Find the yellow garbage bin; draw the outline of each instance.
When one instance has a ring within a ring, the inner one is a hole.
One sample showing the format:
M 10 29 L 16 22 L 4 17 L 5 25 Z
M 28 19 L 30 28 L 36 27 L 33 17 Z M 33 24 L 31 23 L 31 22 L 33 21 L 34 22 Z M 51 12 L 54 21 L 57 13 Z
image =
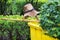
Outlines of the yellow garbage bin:
M 38 22 L 28 22 L 28 24 L 30 28 L 30 30 L 31 40 L 59 40 L 56 38 L 54 38 L 44 34 L 43 29 L 40 27 Z

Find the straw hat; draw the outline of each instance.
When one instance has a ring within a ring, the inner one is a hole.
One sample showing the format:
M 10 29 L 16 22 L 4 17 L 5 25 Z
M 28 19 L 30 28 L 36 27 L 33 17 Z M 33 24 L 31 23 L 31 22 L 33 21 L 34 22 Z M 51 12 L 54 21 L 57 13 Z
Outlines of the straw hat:
M 36 16 L 39 12 L 35 10 L 31 4 L 29 3 L 25 5 L 24 8 L 24 16 L 32 16 L 30 17 Z

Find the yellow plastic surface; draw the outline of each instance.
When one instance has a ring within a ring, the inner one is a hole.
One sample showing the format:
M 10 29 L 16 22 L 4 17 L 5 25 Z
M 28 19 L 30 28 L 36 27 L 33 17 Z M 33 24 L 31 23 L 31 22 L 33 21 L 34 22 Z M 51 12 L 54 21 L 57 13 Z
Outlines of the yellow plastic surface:
M 44 30 L 40 27 L 38 22 L 28 22 L 28 24 L 30 28 L 30 30 L 31 40 L 59 40 L 56 38 L 54 38 L 44 34 L 43 31 Z

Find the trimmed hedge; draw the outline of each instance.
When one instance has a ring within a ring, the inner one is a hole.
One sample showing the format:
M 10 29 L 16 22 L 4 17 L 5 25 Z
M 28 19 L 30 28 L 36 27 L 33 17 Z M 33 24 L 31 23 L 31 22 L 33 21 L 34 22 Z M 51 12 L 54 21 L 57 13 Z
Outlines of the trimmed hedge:
M 60 39 L 60 7 L 59 2 L 48 2 L 50 3 L 45 3 L 41 5 L 40 10 L 41 10 L 40 13 L 40 22 L 43 29 L 45 30 L 47 35 Z
M 15 21 L 5 20 L 0 20 L 0 40 L 30 40 L 30 35 L 29 37 L 30 32 L 29 34 L 29 28 L 27 24 L 27 22 L 20 21 L 19 23 L 19 21 Z M 11 16 L 0 16 L 0 18 L 10 18 L 14 19 L 12 18 L 18 19 L 18 18 L 22 19 L 22 16 L 18 16 L 18 15 L 13 16 L 9 15 Z

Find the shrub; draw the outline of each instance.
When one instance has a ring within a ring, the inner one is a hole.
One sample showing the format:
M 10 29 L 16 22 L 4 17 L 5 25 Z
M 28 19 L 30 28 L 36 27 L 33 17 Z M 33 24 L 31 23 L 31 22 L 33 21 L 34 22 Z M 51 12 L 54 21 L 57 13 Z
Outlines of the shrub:
M 3 40 L 30 40 L 29 34 L 31 34 L 29 33 L 29 28 L 27 24 L 27 22 L 23 22 L 23 21 L 18 22 L 20 21 L 0 20 L 0 38 L 1 40 L 3 39 Z M 15 18 L 16 19 L 16 18 L 19 18 L 22 19 L 22 17 L 21 16 L 0 16 L 0 18 Z M 20 17 L 21 17 L 21 18 Z
M 60 39 L 59 35 L 60 37 L 60 7 L 58 2 L 49 2 L 51 3 L 46 3 L 42 4 L 42 6 L 40 8 L 40 20 L 42 28 L 46 31 L 48 32 L 45 34 L 51 35 L 49 36 L 55 37 Z

